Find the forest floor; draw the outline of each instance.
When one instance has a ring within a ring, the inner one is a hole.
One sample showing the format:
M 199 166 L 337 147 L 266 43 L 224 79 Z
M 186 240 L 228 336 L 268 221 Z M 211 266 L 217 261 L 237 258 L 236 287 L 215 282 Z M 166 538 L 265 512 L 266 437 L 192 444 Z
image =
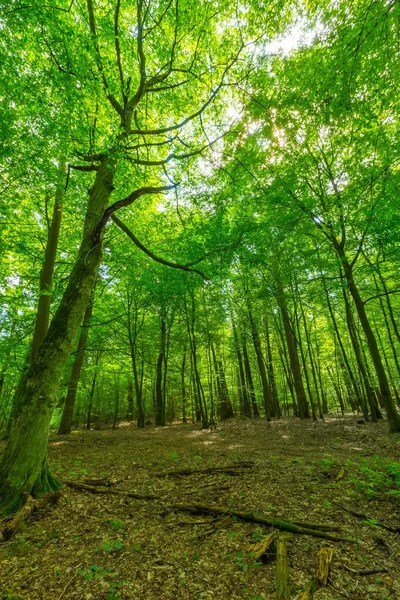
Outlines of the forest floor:
M 400 532 L 400 436 L 387 433 L 387 423 L 361 424 L 351 417 L 328 420 L 314 424 L 286 418 L 268 425 L 264 419 L 250 420 L 235 419 L 218 425 L 215 430 L 202 430 L 191 424 L 137 430 L 133 424 L 123 424 L 116 430 L 76 431 L 66 438 L 51 434 L 49 445 L 50 467 L 61 480 L 87 481 L 94 478 L 104 478 L 115 483 L 102 494 L 95 494 L 65 486 L 58 504 L 44 508 L 10 541 L 0 543 L 0 598 L 12 600 L 113 600 L 117 599 L 154 600 L 267 600 L 275 598 L 275 560 L 256 561 L 249 547 L 271 531 L 267 527 L 226 515 L 220 522 L 211 515 L 189 513 L 172 507 L 178 503 L 199 502 L 259 513 L 269 517 L 342 526 L 339 536 L 353 538 L 353 541 L 330 541 L 307 535 L 287 534 L 286 542 L 289 560 L 292 598 L 297 599 L 316 571 L 319 548 L 329 546 L 334 549 L 329 583 L 314 594 L 314 599 L 389 600 L 400 599 L 400 535 L 379 526 L 378 521 Z M 254 465 L 232 473 L 214 472 L 159 477 L 159 471 L 226 466 L 244 461 L 254 461 Z M 146 501 L 111 493 L 112 489 L 160 497 Z M 343 506 L 369 516 L 365 518 L 352 515 Z M 370 569 L 383 571 L 369 575 L 358 572 Z

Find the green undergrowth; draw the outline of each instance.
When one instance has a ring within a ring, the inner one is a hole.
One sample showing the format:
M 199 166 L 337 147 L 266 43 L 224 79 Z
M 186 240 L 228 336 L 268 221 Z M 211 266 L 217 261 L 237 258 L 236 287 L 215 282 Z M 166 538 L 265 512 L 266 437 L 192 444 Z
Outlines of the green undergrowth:
M 348 479 L 352 484 L 354 493 L 358 492 L 369 497 L 375 497 L 383 494 L 389 496 L 400 498 L 400 463 L 389 459 L 375 455 L 366 459 L 364 458 L 357 462 L 349 458 L 346 462 L 346 467 L 350 471 Z

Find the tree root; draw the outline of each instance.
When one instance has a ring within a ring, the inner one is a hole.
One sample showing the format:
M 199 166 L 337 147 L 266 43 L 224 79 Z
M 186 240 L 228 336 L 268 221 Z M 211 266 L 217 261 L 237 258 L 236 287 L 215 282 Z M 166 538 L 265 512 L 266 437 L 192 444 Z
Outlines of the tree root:
M 0 524 L 0 534 L 5 542 L 13 538 L 23 523 L 30 518 L 33 513 L 49 504 L 56 504 L 61 496 L 60 492 L 55 493 L 49 493 L 36 500 L 29 494 L 24 494 L 24 503 L 21 509 L 15 514 L 5 518 Z
M 201 503 L 193 503 L 191 504 L 173 504 L 171 508 L 195 513 L 204 512 L 214 514 L 229 514 L 245 521 L 259 523 L 284 531 L 317 537 L 335 541 L 355 541 L 349 538 L 335 536 L 325 531 L 303 527 L 294 524 L 288 521 L 268 518 L 261 515 L 249 512 L 247 513 L 231 509 L 231 507 L 211 506 Z
M 375 525 L 394 533 L 400 533 L 400 526 L 396 527 L 393 527 L 384 523 L 365 514 L 357 511 L 351 508 L 341 504 L 337 504 L 338 507 L 352 515 L 362 519 L 367 520 L 373 521 Z
M 129 497 L 134 499 L 143 500 L 152 500 L 161 499 L 159 496 L 147 494 L 144 495 L 133 492 L 125 492 L 121 490 L 107 488 L 107 489 L 86 484 L 82 482 L 78 482 L 69 480 L 64 480 L 63 483 L 68 486 L 72 488 L 76 489 L 80 491 L 86 491 L 94 494 L 101 495 L 107 494 L 108 495 L 114 495 L 122 497 Z
M 254 468 L 254 462 L 248 461 L 243 461 L 231 465 L 227 465 L 219 467 L 190 468 L 161 471 L 154 474 L 158 477 L 173 476 L 185 476 L 194 474 L 225 473 L 233 475 L 239 475 L 243 473 L 247 469 Z

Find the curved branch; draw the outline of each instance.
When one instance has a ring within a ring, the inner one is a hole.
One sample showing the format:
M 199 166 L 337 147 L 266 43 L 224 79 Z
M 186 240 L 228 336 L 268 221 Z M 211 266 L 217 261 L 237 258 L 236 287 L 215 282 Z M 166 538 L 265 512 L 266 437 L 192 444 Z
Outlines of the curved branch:
M 136 190 L 126 197 L 114 203 L 105 210 L 103 215 L 96 229 L 97 232 L 101 232 L 109 219 L 113 214 L 116 211 L 120 209 L 133 203 L 137 199 L 143 195 L 152 194 L 157 194 L 165 192 L 175 188 L 176 184 L 173 185 L 157 187 L 143 187 Z
M 205 280 L 207 281 L 209 280 L 202 272 L 197 269 L 193 269 L 187 265 L 177 264 L 157 256 L 143 245 L 128 227 L 117 218 L 115 214 L 111 214 L 111 218 L 114 222 L 133 242 L 138 248 L 150 257 L 154 261 L 169 267 L 185 271 L 197 273 L 199 275 Z

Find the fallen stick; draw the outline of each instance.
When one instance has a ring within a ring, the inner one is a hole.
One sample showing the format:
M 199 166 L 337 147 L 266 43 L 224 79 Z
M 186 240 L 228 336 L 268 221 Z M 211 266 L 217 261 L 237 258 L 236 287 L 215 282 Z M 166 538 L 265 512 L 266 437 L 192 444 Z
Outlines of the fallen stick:
M 253 544 L 249 546 L 248 551 L 254 555 L 254 559 L 257 561 L 264 556 L 266 556 L 268 552 L 267 551 L 273 546 L 275 542 L 278 537 L 278 532 L 273 532 L 263 538 L 259 543 Z
M 182 492 L 182 495 L 191 495 L 201 491 L 207 488 L 212 487 L 214 488 L 214 490 L 219 492 L 221 491 L 225 491 L 229 489 L 230 489 L 228 485 L 220 486 L 215 490 L 215 482 L 211 482 L 211 483 L 206 484 L 197 488 L 192 488 L 191 490 L 184 492 Z
M 319 565 L 317 571 L 316 576 L 312 578 L 300 597 L 299 600 L 310 600 L 313 598 L 313 594 L 322 586 L 326 586 L 328 582 L 330 567 L 332 561 L 333 555 L 333 548 L 324 547 L 320 549 L 319 556 Z
M 154 473 L 156 477 L 173 476 L 184 476 L 194 474 L 222 473 L 227 473 L 231 474 L 242 473 L 245 469 L 254 468 L 254 462 L 245 461 L 229 465 L 217 467 L 190 468 L 176 469 L 161 471 Z
M 380 567 L 368 569 L 363 569 L 359 570 L 353 569 L 347 566 L 348 565 L 343 565 L 344 568 L 348 571 L 354 574 L 362 576 L 373 575 L 383 573 L 390 573 L 390 570 L 384 567 Z
M 114 486 L 121 482 L 123 480 L 109 480 L 105 478 L 95 479 L 90 479 L 86 478 L 84 482 L 85 484 L 93 486 L 100 486 L 109 487 Z
M 278 537 L 277 542 L 277 555 L 276 578 L 276 583 L 275 600 L 290 600 L 291 595 L 290 593 L 290 589 L 289 566 L 285 541 L 282 537 Z
M 394 533 L 400 533 L 400 527 L 393 527 L 386 524 L 363 513 L 356 511 L 353 509 L 341 504 L 337 504 L 338 507 L 352 515 L 365 520 L 370 520 L 374 522 L 374 524 L 385 529 Z
M 121 490 L 107 488 L 105 489 L 79 482 L 68 480 L 64 480 L 63 483 L 68 486 L 72 488 L 76 489 L 80 491 L 86 491 L 95 494 L 100 495 L 104 494 L 109 495 L 114 495 L 122 497 L 128 497 L 140 500 L 148 500 L 161 499 L 159 496 L 146 494 L 145 495 L 132 492 L 125 492 Z
M 355 541 L 349 538 L 333 536 L 329 533 L 320 530 L 310 529 L 296 525 L 288 521 L 268 518 L 254 513 L 237 511 L 229 507 L 211 506 L 201 503 L 193 503 L 191 504 L 177 504 L 171 505 L 171 508 L 192 512 L 204 512 L 214 514 L 218 514 L 222 513 L 229 514 L 245 521 L 259 523 L 285 531 L 322 538 L 334 541 Z

